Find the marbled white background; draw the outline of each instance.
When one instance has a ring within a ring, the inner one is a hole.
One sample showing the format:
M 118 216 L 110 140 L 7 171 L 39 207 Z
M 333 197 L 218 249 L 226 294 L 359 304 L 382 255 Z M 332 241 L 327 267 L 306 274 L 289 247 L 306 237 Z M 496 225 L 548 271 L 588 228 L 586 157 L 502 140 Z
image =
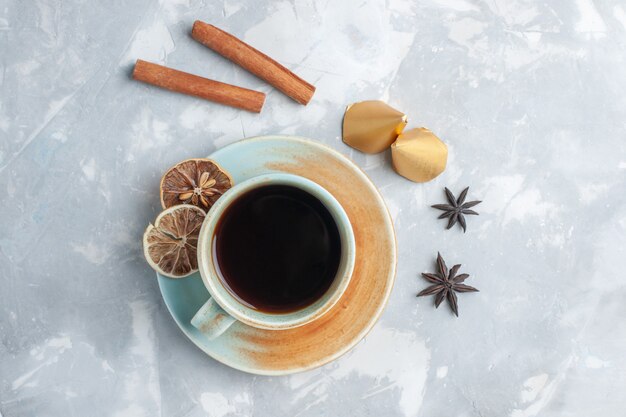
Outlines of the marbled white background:
M 256 1 L 146 0 L 124 1 L 51 0 L 0 0 L 0 414 L 5 417 L 38 416 L 190 417 L 199 416 L 455 416 L 504 417 L 623 416 L 626 409 L 626 275 L 623 271 L 626 237 L 626 4 L 618 0 L 527 1 L 519 0 Z M 166 168 L 180 160 L 205 155 L 241 138 L 276 133 L 306 136 L 329 145 L 355 160 L 374 181 L 387 201 L 395 223 L 399 247 L 397 281 L 385 313 L 371 333 L 352 352 L 320 369 L 287 377 L 257 377 L 232 370 L 207 357 L 182 335 L 163 305 L 154 274 L 143 260 L 140 235 L 159 211 L 158 180 Z M 342 144 L 340 124 L 346 104 L 366 99 L 383 99 L 409 115 L 410 127 L 428 126 L 449 145 L 449 169 L 430 184 L 413 184 L 392 172 L 389 154 L 366 156 Z M 215 23 L 272 56 L 318 86 L 313 101 L 305 108 L 189 38 L 194 19 Z M 259 116 L 157 89 L 131 80 L 129 74 L 137 57 L 268 93 L 265 109 Z M 461 263 L 480 293 L 460 295 L 460 318 L 453 317 L 446 305 L 434 310 L 431 299 L 414 297 L 427 284 L 418 273 L 430 270 L 438 250 L 450 264 Z M 465 235 L 458 229 L 447 231 L 430 204 L 443 202 L 445 185 L 456 193 L 470 185 L 469 198 L 483 200 Z

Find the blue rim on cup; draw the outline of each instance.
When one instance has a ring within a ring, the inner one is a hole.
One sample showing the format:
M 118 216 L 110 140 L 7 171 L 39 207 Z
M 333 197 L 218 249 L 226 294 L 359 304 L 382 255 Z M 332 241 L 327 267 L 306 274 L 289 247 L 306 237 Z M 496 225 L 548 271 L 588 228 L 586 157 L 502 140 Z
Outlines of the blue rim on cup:
M 297 327 L 312 322 L 326 313 L 336 304 L 348 286 L 354 268 L 356 249 L 355 238 L 349 218 L 340 204 L 328 191 L 314 182 L 296 175 L 283 173 L 273 173 L 255 177 L 236 185 L 226 192 L 210 209 L 203 224 L 199 235 L 197 252 L 199 269 L 203 282 L 211 297 L 192 318 L 191 323 L 210 339 L 216 338 L 223 333 L 236 321 L 258 328 L 272 330 L 281 330 Z M 242 303 L 223 285 L 214 261 L 213 238 L 218 221 L 228 206 L 240 196 L 253 189 L 268 185 L 289 185 L 307 192 L 321 201 L 331 214 L 339 230 L 342 252 L 337 274 L 330 288 L 321 298 L 305 308 L 292 312 L 279 314 L 262 312 Z

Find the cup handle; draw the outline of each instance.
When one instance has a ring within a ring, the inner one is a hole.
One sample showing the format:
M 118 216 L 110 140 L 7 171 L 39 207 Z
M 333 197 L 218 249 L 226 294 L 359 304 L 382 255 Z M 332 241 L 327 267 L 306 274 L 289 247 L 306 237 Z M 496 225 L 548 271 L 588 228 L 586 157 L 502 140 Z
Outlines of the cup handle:
M 191 324 L 203 333 L 210 340 L 214 339 L 223 334 L 236 320 L 220 307 L 218 303 L 212 298 L 209 299 L 198 311 L 191 320 Z

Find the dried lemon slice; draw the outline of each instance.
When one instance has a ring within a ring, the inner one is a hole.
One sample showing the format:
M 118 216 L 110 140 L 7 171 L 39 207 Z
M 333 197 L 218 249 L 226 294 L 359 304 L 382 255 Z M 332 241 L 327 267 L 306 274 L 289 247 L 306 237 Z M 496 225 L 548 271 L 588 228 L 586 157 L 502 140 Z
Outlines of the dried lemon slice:
M 167 208 L 182 204 L 191 204 L 207 211 L 223 193 L 232 187 L 233 183 L 232 178 L 216 163 L 209 159 L 200 158 L 182 161 L 171 168 L 163 175 L 160 186 L 160 192 L 162 207 Z
M 156 218 L 154 225 L 150 224 L 144 233 L 143 240 L 144 257 L 153 269 L 163 275 L 173 278 L 181 278 L 189 275 L 198 270 L 197 255 L 198 236 L 206 213 L 196 206 L 185 204 L 172 207 L 164 211 Z

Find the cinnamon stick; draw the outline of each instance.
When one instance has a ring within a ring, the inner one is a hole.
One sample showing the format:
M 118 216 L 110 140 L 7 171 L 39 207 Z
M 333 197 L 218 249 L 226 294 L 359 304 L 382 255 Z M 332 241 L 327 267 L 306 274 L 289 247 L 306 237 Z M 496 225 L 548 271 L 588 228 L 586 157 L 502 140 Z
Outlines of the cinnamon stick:
M 311 99 L 315 91 L 315 87 L 298 76 L 276 61 L 230 34 L 212 25 L 199 21 L 195 21 L 192 31 L 192 37 L 199 42 L 269 83 L 299 103 L 306 105 Z
M 265 93 L 255 91 L 216 81 L 141 60 L 137 60 L 133 73 L 133 78 L 147 83 L 173 91 L 202 98 L 208 100 L 253 112 L 260 112 L 265 100 Z

